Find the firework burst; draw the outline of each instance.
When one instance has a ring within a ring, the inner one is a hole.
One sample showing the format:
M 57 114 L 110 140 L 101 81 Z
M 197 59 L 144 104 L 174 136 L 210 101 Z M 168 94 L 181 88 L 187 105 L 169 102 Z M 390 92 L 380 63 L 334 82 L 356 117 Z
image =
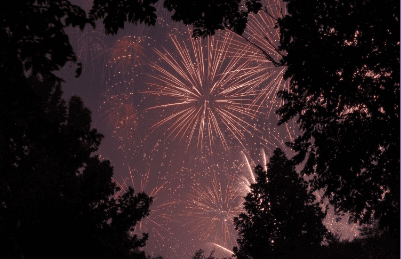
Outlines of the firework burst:
M 132 69 L 143 66 L 146 62 L 146 57 L 144 53 L 146 45 L 145 40 L 149 38 L 146 37 L 127 36 L 117 40 L 110 52 L 110 60 L 109 62 L 111 67 L 120 71 L 122 70 L 124 72 L 129 70 L 127 69 Z
M 254 85 L 249 90 L 257 95 L 251 103 L 252 109 L 257 111 L 262 110 L 266 116 L 259 126 L 264 131 L 263 144 L 268 151 L 271 151 L 278 147 L 284 149 L 288 149 L 285 143 L 289 141 L 293 142 L 295 138 L 298 134 L 297 130 L 296 120 L 294 119 L 282 125 L 283 129 L 277 127 L 279 116 L 274 114 L 285 102 L 279 99 L 277 95 L 280 90 L 289 89 L 289 81 L 283 78 L 286 68 L 280 61 L 285 53 L 278 51 L 280 39 L 279 28 L 276 27 L 278 19 L 288 14 L 287 13 L 286 4 L 280 0 L 261 1 L 265 8 L 257 14 L 251 14 L 243 37 L 236 35 L 231 43 L 233 51 L 230 55 L 237 57 L 246 46 L 250 47 L 242 56 L 256 64 L 253 68 L 255 75 Z
M 88 24 L 82 32 L 79 28 L 72 28 L 70 33 L 72 37 L 76 39 L 77 47 L 75 52 L 77 56 L 79 61 L 82 62 L 84 67 L 88 70 L 93 69 L 96 63 L 106 56 L 107 51 L 108 51 L 106 42 L 102 33 L 93 29 L 90 25 Z
M 167 213 L 162 213 L 163 209 L 178 203 L 178 201 L 174 200 L 169 202 L 165 202 L 161 204 L 152 206 L 151 211 L 153 215 L 152 215 L 145 219 L 139 222 L 138 227 L 136 230 L 137 233 L 141 233 L 151 230 L 155 231 L 157 236 L 164 240 L 164 236 L 162 232 L 163 231 L 171 235 L 171 230 L 163 224 L 156 222 L 160 219 L 170 221 L 175 221 L 171 215 Z M 165 186 L 168 182 L 166 182 L 153 188 L 148 195 L 153 198 L 154 204 L 158 198 L 158 194 Z M 146 174 L 142 176 L 140 183 L 141 191 L 145 192 L 147 184 L 149 180 L 150 172 L 150 166 Z M 131 169 L 130 172 L 130 176 L 133 183 L 133 177 Z
M 148 216 L 139 221 L 134 230 L 129 234 L 134 235 L 141 235 L 144 233 L 148 233 L 149 237 L 147 244 L 144 250 L 148 252 L 153 256 L 154 253 L 165 249 L 172 234 L 171 223 L 179 222 L 172 215 L 172 207 L 179 202 L 176 200 L 170 200 L 166 198 L 166 189 L 169 182 L 165 181 L 161 184 L 158 184 L 152 188 L 147 185 L 150 181 L 150 164 L 148 170 L 145 174 L 141 175 L 135 174 L 133 169 L 128 165 L 129 176 L 124 179 L 120 182 L 117 182 L 114 178 L 113 180 L 121 190 L 115 194 L 116 198 L 122 192 L 126 191 L 129 186 L 133 187 L 136 191 L 145 192 L 148 196 L 153 198 L 153 201 L 150 207 L 150 212 Z M 163 195 L 159 194 L 163 191 Z
M 257 93 L 257 97 L 253 100 L 252 105 L 256 110 L 268 108 L 266 113 L 269 117 L 271 112 L 276 110 L 283 102 L 277 100 L 277 92 L 284 89 L 289 89 L 289 80 L 284 80 L 283 76 L 287 68 L 281 64 L 281 59 L 285 53 L 281 53 L 278 49 L 280 40 L 279 28 L 276 28 L 278 18 L 282 18 L 286 13 L 286 5 L 280 0 L 273 0 L 271 1 L 264 1 L 264 10 L 259 11 L 258 14 L 251 14 L 243 37 L 236 35 L 232 43 L 232 48 L 236 51 L 230 52 L 234 56 L 238 56 L 238 52 L 242 53 L 241 55 L 248 59 L 253 61 L 257 64 L 253 69 L 257 78 L 250 91 Z M 243 48 L 250 47 L 243 54 Z
M 184 217 L 183 221 L 186 222 L 184 226 L 189 226 L 190 228 L 187 234 L 197 234 L 199 242 L 212 242 L 225 247 L 232 247 L 236 245 L 237 234 L 234 228 L 233 219 L 243 211 L 242 204 L 242 200 L 239 195 L 239 189 L 234 187 L 234 178 L 231 178 L 225 189 L 223 189 L 215 174 L 214 174 L 211 180 L 211 187 L 202 185 L 198 183 L 193 185 L 184 202 L 185 205 L 183 211 L 180 216 Z
M 133 134 L 138 124 L 138 119 L 137 112 L 134 106 L 133 97 L 133 93 L 126 87 L 119 87 L 116 85 L 111 87 L 111 89 L 104 96 L 105 99 L 101 108 L 107 120 L 113 128 L 113 134 L 120 142 L 122 149 L 127 143 L 127 141 L 133 141 L 134 139 Z
M 253 131 L 258 131 L 255 126 L 250 124 L 245 118 L 254 119 L 257 112 L 250 109 L 250 104 L 252 95 L 248 90 L 253 84 L 251 78 L 253 70 L 248 67 L 248 62 L 239 63 L 241 57 L 227 59 L 230 37 L 226 36 L 221 42 L 212 37 L 208 37 L 206 46 L 203 46 L 204 40 L 190 37 L 191 49 L 184 43 L 179 43 L 175 36 L 170 36 L 180 58 L 174 58 L 172 54 L 168 52 L 155 51 L 166 66 L 162 66 L 155 63 L 151 64 L 159 75 L 150 75 L 159 82 L 150 84 L 154 88 L 143 93 L 164 97 L 163 100 L 170 99 L 168 103 L 154 106 L 148 109 L 162 109 L 163 113 L 172 112 L 152 126 L 152 130 L 164 125 L 170 133 L 174 140 L 180 136 L 180 140 L 185 138 L 187 143 L 187 151 L 193 137 L 197 135 L 197 144 L 202 151 L 203 142 L 208 139 L 211 152 L 216 139 L 219 139 L 224 149 L 229 149 L 226 137 L 227 132 L 240 143 L 244 136 L 244 132 L 253 135 Z

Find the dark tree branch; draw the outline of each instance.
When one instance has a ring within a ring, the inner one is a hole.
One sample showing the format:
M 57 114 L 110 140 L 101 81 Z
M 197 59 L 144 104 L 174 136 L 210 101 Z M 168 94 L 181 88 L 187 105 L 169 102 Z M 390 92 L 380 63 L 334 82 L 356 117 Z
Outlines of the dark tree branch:
M 285 66 L 285 63 L 283 62 L 278 62 L 273 59 L 268 53 L 256 44 L 252 42 L 245 37 L 237 33 L 236 34 L 238 35 L 247 41 L 247 42 L 255 47 L 261 51 L 266 58 L 267 59 L 273 63 L 275 67 Z M 275 49 L 283 58 L 283 55 L 281 53 L 280 54 L 276 48 Z M 234 33 L 236 33 L 230 29 L 227 30 L 229 30 Z M 270 45 L 271 44 L 272 45 L 270 41 L 268 41 Z

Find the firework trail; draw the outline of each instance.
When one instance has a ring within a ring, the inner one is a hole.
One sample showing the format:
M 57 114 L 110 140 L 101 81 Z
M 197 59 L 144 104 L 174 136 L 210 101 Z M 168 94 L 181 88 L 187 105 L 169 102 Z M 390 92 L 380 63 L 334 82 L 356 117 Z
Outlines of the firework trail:
M 186 151 L 189 147 L 192 139 L 197 134 L 197 145 L 202 150 L 204 139 L 208 139 L 211 154 L 216 139 L 219 139 L 224 149 L 229 149 L 226 137 L 226 131 L 241 144 L 245 133 L 252 135 L 254 131 L 258 131 L 255 126 L 246 121 L 243 117 L 255 120 L 257 111 L 251 111 L 250 106 L 252 94 L 247 90 L 255 83 L 250 79 L 254 71 L 248 67 L 249 62 L 238 63 L 242 58 L 238 57 L 228 60 L 227 56 L 230 37 L 226 36 L 221 42 L 212 37 L 207 37 L 207 45 L 203 46 L 203 40 L 190 37 L 191 49 L 184 43 L 179 43 L 175 36 L 170 36 L 179 55 L 178 59 L 174 58 L 172 54 L 166 51 L 164 53 L 158 50 L 155 51 L 165 63 L 165 67 L 152 62 L 151 66 L 159 73 L 151 76 L 159 83 L 151 83 L 152 89 L 144 92 L 148 94 L 158 96 L 171 102 L 154 106 L 148 109 L 162 109 L 164 114 L 170 111 L 168 115 L 152 126 L 152 130 L 164 126 L 169 130 L 169 137 L 173 136 L 173 141 L 180 136 L 180 141 L 185 138 L 187 144 Z
M 249 153 L 244 150 L 240 152 L 241 159 L 239 160 L 239 164 L 235 165 L 236 170 L 235 181 L 236 182 L 240 197 L 244 198 L 247 194 L 251 192 L 251 184 L 256 183 L 256 177 L 254 173 L 254 170 L 257 165 L 250 157 Z M 261 158 L 258 161 L 265 171 L 267 171 L 267 163 L 268 159 L 263 148 L 261 148 L 259 153 Z
M 208 244 L 214 248 L 217 248 L 222 252 L 224 253 L 217 253 L 213 255 L 217 257 L 215 258 L 220 258 L 219 254 L 225 255 L 229 254 L 227 255 L 232 256 L 234 255 L 234 252 L 227 248 L 215 243 L 210 243 Z M 208 254 L 207 252 L 206 254 Z

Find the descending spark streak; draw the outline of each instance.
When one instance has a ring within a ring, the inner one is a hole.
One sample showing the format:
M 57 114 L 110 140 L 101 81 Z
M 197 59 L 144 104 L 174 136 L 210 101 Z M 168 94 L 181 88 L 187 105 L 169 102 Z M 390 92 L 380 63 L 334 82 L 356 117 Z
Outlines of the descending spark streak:
M 253 161 L 246 155 L 244 151 L 241 151 L 242 160 L 243 162 L 238 165 L 236 169 L 238 170 L 238 173 L 236 177 L 236 182 L 238 183 L 238 187 L 240 191 L 240 196 L 244 198 L 247 194 L 251 192 L 251 184 L 257 183 L 256 182 L 256 180 L 254 172 L 254 168 L 255 168 L 257 164 Z M 267 170 L 267 162 L 266 164 L 267 158 L 264 149 L 262 148 L 260 152 L 262 158 L 258 161 L 263 163 L 263 168 L 266 172 Z
M 251 165 L 247 157 L 243 151 L 241 151 L 242 155 L 243 155 L 244 159 L 246 162 L 247 167 L 250 173 L 251 179 L 253 184 L 256 181 L 254 176 L 252 172 L 253 172 L 253 168 L 252 170 Z
M 113 178 L 112 179 L 112 180 L 115 184 L 116 182 L 117 187 L 118 187 L 121 189 L 114 194 L 114 198 L 117 199 L 124 190 L 128 189 L 128 187 L 126 183 L 126 179 L 123 179 L 123 183 L 121 183 L 117 181 Z
M 234 254 L 234 252 L 220 245 L 215 243 L 210 243 L 215 246 L 216 246 L 226 252 L 231 253 L 229 254 Z
M 262 157 L 263 165 L 262 165 L 264 170 L 267 171 L 267 160 L 266 155 L 264 149 L 261 149 Z
M 204 138 L 208 137 L 211 154 L 215 138 L 219 139 L 225 149 L 229 149 L 225 134 L 225 129 L 242 145 L 242 140 L 245 132 L 252 135 L 252 130 L 259 131 L 255 126 L 246 121 L 243 117 L 255 119 L 257 111 L 253 111 L 250 107 L 252 94 L 248 90 L 254 82 L 250 79 L 254 71 L 248 67 L 249 62 L 239 62 L 242 58 L 240 53 L 237 58 L 227 59 L 227 49 L 231 40 L 230 36 L 225 37 L 223 41 L 218 41 L 213 37 L 207 38 L 207 46 L 202 46 L 203 40 L 190 38 L 192 52 L 184 43 L 180 44 L 175 37 L 170 37 L 181 59 L 175 59 L 172 54 L 165 50 L 166 54 L 156 50 L 160 58 L 167 64 L 166 68 L 155 63 L 151 65 L 160 75 L 149 75 L 160 82 L 151 84 L 155 89 L 143 93 L 176 99 L 168 103 L 155 106 L 148 109 L 176 108 L 172 113 L 152 126 L 152 130 L 167 124 L 170 132 L 169 137 L 173 135 L 175 140 L 181 134 L 180 140 L 186 137 L 187 145 L 186 150 L 188 150 L 192 138 L 198 131 L 198 147 L 202 149 Z
M 245 175 L 241 175 L 238 180 L 239 183 L 241 187 L 240 188 L 242 191 L 242 195 L 240 196 L 244 197 L 251 191 L 250 186 L 252 184 L 256 182 L 253 172 L 253 171 L 247 158 L 245 154 L 242 151 L 244 159 L 246 160 L 245 164 L 247 167 L 247 173 L 248 177 Z

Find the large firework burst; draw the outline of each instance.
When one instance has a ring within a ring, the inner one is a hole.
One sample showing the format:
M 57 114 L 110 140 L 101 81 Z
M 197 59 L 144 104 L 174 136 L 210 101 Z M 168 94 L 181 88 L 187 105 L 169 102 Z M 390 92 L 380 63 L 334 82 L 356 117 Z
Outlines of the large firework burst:
M 251 78 L 253 70 L 249 68 L 247 61 L 240 63 L 241 57 L 227 59 L 230 36 L 226 36 L 220 42 L 214 37 L 209 37 L 205 40 L 190 38 L 191 49 L 184 43 L 179 43 L 175 36 L 170 36 L 179 56 L 177 60 L 172 53 L 155 50 L 165 65 L 154 64 L 150 65 L 159 73 L 151 76 L 156 79 L 157 83 L 151 83 L 152 89 L 145 92 L 149 94 L 164 97 L 164 100 L 172 100 L 164 104 L 154 106 L 148 109 L 163 109 L 164 118 L 152 126 L 153 129 L 166 125 L 170 135 L 175 139 L 180 136 L 180 140 L 185 138 L 187 143 L 187 151 L 193 137 L 197 134 L 197 145 L 202 149 L 204 139 L 208 139 L 211 152 L 216 139 L 219 139 L 224 149 L 228 148 L 226 134 L 230 133 L 240 144 L 245 132 L 252 135 L 252 131 L 257 131 L 256 127 L 248 122 L 246 118 L 251 119 L 256 118 L 256 112 L 251 110 L 250 106 L 252 94 L 247 90 L 254 84 Z M 171 113 L 166 115 L 167 111 Z

